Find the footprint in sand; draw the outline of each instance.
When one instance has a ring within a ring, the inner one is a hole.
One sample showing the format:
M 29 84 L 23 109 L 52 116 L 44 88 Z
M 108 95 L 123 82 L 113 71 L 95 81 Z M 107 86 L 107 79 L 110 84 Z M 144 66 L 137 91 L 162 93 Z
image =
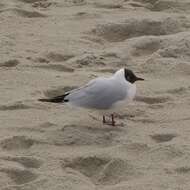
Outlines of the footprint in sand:
M 111 145 L 115 142 L 115 138 L 120 135 L 121 131 L 119 128 L 115 129 L 108 127 L 110 128 L 98 128 L 85 126 L 75 125 L 66 125 L 60 130 L 50 131 L 48 135 L 47 133 L 47 143 L 53 144 L 58 146 L 67 145 L 95 145 L 104 146 Z
M 118 3 L 114 3 L 112 2 L 108 3 L 104 3 L 100 1 L 101 2 L 98 2 L 94 3 L 95 7 L 99 8 L 110 9 L 118 9 L 123 8 L 122 5 L 123 4 Z
M 27 57 L 28 60 L 31 60 L 38 63 L 48 63 L 51 61 L 49 59 L 42 57 L 38 57 L 34 59 L 30 57 Z
M 21 167 L 16 167 L 12 168 L 0 168 L 0 172 L 4 173 L 8 174 L 7 175 L 15 184 L 19 185 L 27 183 L 35 180 L 36 178 L 37 180 L 38 175 L 35 173 L 31 171 Z
M 165 172 L 170 175 L 170 174 L 175 175 L 180 175 L 185 177 L 185 175 L 188 176 L 190 175 L 190 167 L 187 163 L 187 165 L 183 164 L 185 165 L 180 164 L 180 166 L 174 167 L 171 166 L 171 167 L 164 168 Z
M 16 59 L 13 59 L 0 63 L 0 67 L 16 67 L 20 62 Z
M 30 148 L 33 144 L 34 146 L 35 141 L 34 140 L 29 138 L 25 136 L 12 136 L 14 137 L 7 138 L 3 140 L 0 143 L 0 145 L 2 148 L 3 149 L 11 151 L 9 150 L 27 149 Z
M 7 105 L 0 105 L 0 111 L 8 111 L 6 110 L 10 111 L 13 110 L 11 111 L 17 110 L 28 109 L 32 108 L 30 106 L 26 105 L 21 102 L 15 102 L 15 103 Z
M 127 154 L 140 155 L 138 154 L 143 155 L 141 154 L 150 150 L 150 148 L 147 144 L 143 143 L 130 143 L 128 144 L 124 144 L 117 146 L 117 150 L 120 150 L 122 152 L 126 152 Z
M 36 180 L 39 176 L 33 169 L 38 169 L 41 165 L 42 164 L 41 160 L 38 159 L 33 157 L 15 156 L 2 156 L 4 157 L 0 157 L 0 162 L 2 162 L 0 165 L 0 173 L 1 175 L 5 173 L 10 179 L 10 184 L 20 185 L 25 184 L 32 181 Z
M 106 157 L 93 156 L 90 156 L 86 157 L 78 157 L 71 160 L 67 159 L 64 160 L 62 164 L 63 169 L 69 169 L 76 170 L 84 175 L 89 178 L 96 184 L 98 185 L 102 184 L 103 185 L 111 185 L 119 183 L 123 181 L 127 181 L 134 178 L 135 176 L 138 177 L 140 173 L 135 170 L 133 166 L 129 161 L 123 160 L 119 158 L 113 158 L 113 159 L 109 157 L 105 158 Z
M 174 159 L 175 161 L 175 159 L 179 159 L 180 157 L 184 156 L 185 153 L 183 147 L 181 148 L 182 147 L 177 147 L 174 145 L 162 146 L 162 144 L 158 144 L 160 145 L 158 147 L 154 147 L 147 152 L 147 154 L 154 162 L 158 162 L 162 161 L 169 162 Z
M 64 72 L 74 72 L 74 69 L 70 67 L 66 66 L 62 64 L 49 64 L 50 61 L 51 62 L 64 62 L 74 57 L 74 55 L 70 54 L 64 54 L 53 52 L 49 52 L 49 53 L 44 56 L 46 57 L 41 57 L 34 59 L 35 62 L 46 63 L 48 63 L 48 64 L 39 65 L 35 66 L 35 67 L 39 68 L 52 70 Z
M 176 173 L 181 174 L 190 174 L 190 167 L 188 166 L 181 166 L 183 167 L 179 167 L 174 170 Z
M 80 20 L 81 19 L 82 20 L 92 18 L 92 19 L 95 18 L 100 18 L 100 15 L 96 13 L 92 13 L 87 11 L 80 11 L 78 12 L 74 14 L 73 13 L 73 17 L 76 21 L 76 19 Z M 94 42 L 98 42 L 98 40 L 94 39 Z
M 79 56 L 77 56 L 71 60 L 70 59 L 70 64 L 75 65 L 80 68 L 86 66 L 84 67 L 89 66 L 93 66 L 95 65 L 100 66 L 104 66 L 106 65 L 105 61 L 103 57 L 98 55 L 87 53 L 85 53 Z
M 28 57 L 28 59 L 38 63 L 49 63 L 50 61 L 55 62 L 63 62 L 68 60 L 74 57 L 74 55 L 70 54 L 64 54 L 66 55 L 59 53 L 51 52 L 49 53 L 44 56 L 39 57 L 32 59 L 34 58 Z
M 118 42 L 123 41 L 127 39 L 142 36 L 152 36 L 152 35 L 156 36 L 172 34 L 182 31 L 183 31 L 183 26 L 181 22 L 180 18 L 176 17 L 177 18 L 170 17 L 162 18 L 164 17 L 152 18 L 152 19 L 144 17 L 145 18 L 138 18 L 128 19 L 120 21 L 109 23 L 102 24 L 98 25 L 93 29 L 90 32 L 90 34 L 93 34 L 101 37 L 110 42 Z
M 74 57 L 74 55 L 72 54 L 65 54 L 54 52 L 49 52 L 46 56 L 46 58 L 52 61 L 57 62 L 63 62 L 68 60 Z
M 151 55 L 152 54 L 161 48 L 162 48 L 161 42 L 163 41 L 158 37 L 157 37 L 144 36 L 139 39 L 133 42 L 135 43 L 132 46 L 133 50 L 132 48 L 131 54 L 136 57 L 143 56 Z
M 177 137 L 177 135 L 175 134 L 154 134 L 156 135 L 151 135 L 151 137 L 155 142 L 159 143 L 171 141 L 173 138 Z
M 1 3 L 0 4 L 0 9 L 5 7 L 5 4 Z

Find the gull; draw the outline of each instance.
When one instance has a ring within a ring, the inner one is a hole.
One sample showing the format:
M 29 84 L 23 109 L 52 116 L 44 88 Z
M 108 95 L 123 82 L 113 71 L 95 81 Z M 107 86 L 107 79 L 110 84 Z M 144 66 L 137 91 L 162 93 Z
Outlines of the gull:
M 81 87 L 67 92 L 62 95 L 51 98 L 45 98 L 38 100 L 42 102 L 61 103 L 66 103 L 75 106 L 89 109 L 93 109 L 103 111 L 104 113 L 109 112 L 111 117 L 111 123 L 106 121 L 105 113 L 103 116 L 103 121 L 102 119 L 103 124 L 110 124 L 115 127 L 114 113 L 112 110 L 119 106 L 125 106 L 128 100 L 133 100 L 136 94 L 136 86 L 135 82 L 145 80 L 142 78 L 140 78 L 135 75 L 131 69 L 122 68 L 114 73 L 111 77 L 99 77 L 92 80 L 85 85 Z

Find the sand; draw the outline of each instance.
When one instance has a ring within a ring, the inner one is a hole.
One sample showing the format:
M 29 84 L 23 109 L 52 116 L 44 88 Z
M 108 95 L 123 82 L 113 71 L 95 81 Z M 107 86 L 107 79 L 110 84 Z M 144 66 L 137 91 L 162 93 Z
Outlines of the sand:
M 184 0 L 26 0 L 1 0 L 0 5 L 0 135 L 0 190 L 7 190 L 165 190 L 189 190 L 190 186 L 190 64 L 190 0 Z M 137 83 L 138 92 L 135 101 L 127 105 L 117 116 L 118 127 L 102 125 L 101 120 L 101 115 L 94 112 L 70 108 L 66 105 L 60 105 L 38 102 L 37 99 L 61 94 L 68 90 L 81 85 L 98 76 L 111 76 L 113 72 L 123 67 L 131 69 L 140 77 L 146 78 L 144 82 Z

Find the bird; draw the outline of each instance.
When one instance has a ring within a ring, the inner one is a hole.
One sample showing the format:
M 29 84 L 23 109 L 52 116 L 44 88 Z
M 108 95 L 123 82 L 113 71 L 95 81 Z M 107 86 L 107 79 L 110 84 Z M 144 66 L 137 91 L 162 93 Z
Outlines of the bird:
M 86 85 L 80 87 L 66 92 L 62 95 L 57 96 L 50 98 L 46 98 L 38 99 L 39 101 L 44 102 L 57 103 L 61 103 L 70 104 L 70 105 L 89 109 L 93 109 L 105 112 L 107 111 L 111 113 L 111 123 L 106 120 L 105 114 L 103 114 L 103 118 L 102 120 L 103 124 L 109 124 L 115 127 L 114 112 L 109 111 L 113 109 L 118 106 L 125 105 L 128 100 L 133 100 L 136 94 L 136 86 L 135 81 L 143 81 L 144 79 L 136 76 L 132 70 L 124 68 L 121 68 L 115 72 L 112 76 L 108 77 L 98 77 L 89 81 Z

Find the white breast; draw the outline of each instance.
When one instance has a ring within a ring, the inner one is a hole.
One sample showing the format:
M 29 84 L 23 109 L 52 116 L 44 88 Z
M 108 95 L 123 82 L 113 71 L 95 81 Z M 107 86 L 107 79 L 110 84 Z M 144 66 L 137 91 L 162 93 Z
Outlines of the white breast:
M 133 100 L 136 94 L 136 85 L 134 84 L 129 84 L 129 88 L 127 90 L 127 99 L 132 100 Z

